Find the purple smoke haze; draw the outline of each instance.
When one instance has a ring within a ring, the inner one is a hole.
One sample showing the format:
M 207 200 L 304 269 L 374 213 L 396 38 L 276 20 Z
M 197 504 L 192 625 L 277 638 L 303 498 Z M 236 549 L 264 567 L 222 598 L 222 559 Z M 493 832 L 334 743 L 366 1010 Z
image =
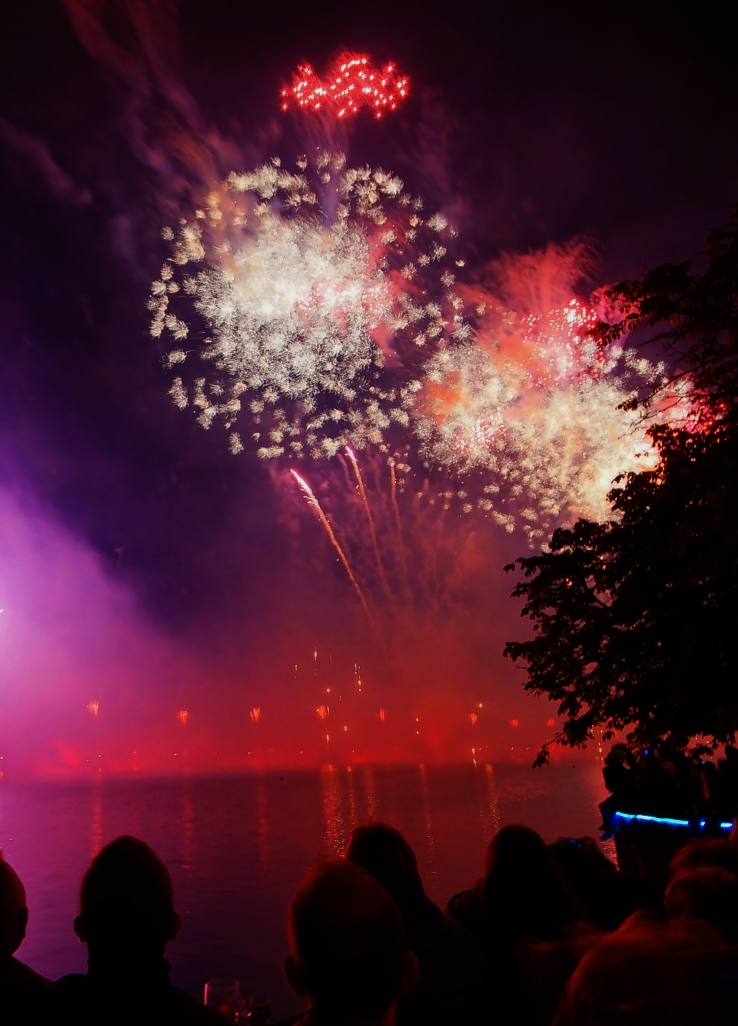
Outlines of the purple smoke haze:
M 327 750 L 317 710 L 327 688 L 338 688 L 365 758 L 462 758 L 482 742 L 489 755 L 525 759 L 546 734 L 550 711 L 522 695 L 517 671 L 501 659 L 502 644 L 522 631 L 502 565 L 522 551 L 524 540 L 495 531 L 460 534 L 451 592 L 453 610 L 441 632 L 425 628 L 387 656 L 369 636 L 318 526 L 254 457 L 229 455 L 226 435 L 204 432 L 168 400 L 170 375 L 148 333 L 147 290 L 167 252 L 159 228 L 186 213 L 214 180 L 277 153 L 291 160 L 300 137 L 277 110 L 277 90 L 300 59 L 321 63 L 345 45 L 399 61 L 415 83 L 411 100 L 391 122 L 360 121 L 351 142 L 353 162 L 389 167 L 458 223 L 470 263 L 480 268 L 506 251 L 520 252 L 586 235 L 600 248 L 602 281 L 638 274 L 644 262 L 689 258 L 736 198 L 735 14 L 718 10 L 600 9 L 507 6 L 479 21 L 477 5 L 376 5 L 370 10 L 341 5 L 250 5 L 223 0 L 216 3 L 42 1 L 8 11 L 1 44 L 0 199 L 4 240 L 0 258 L 0 618 L 0 753 L 5 773 L 138 771 L 352 758 L 352 732 Z M 475 735 L 469 718 L 481 702 L 485 717 Z M 365 689 L 356 689 L 356 665 L 363 667 Z

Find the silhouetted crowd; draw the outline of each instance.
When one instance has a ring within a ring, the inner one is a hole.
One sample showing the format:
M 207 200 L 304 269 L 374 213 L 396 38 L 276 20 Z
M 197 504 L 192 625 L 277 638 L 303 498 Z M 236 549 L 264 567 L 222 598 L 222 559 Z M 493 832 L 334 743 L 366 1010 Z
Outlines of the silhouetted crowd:
M 286 979 L 307 1008 L 279 1026 L 440 1026 L 447 1023 L 579 1026 L 734 1022 L 738 1011 L 738 840 L 726 837 L 681 839 L 665 826 L 629 830 L 630 870 L 617 869 L 592 838 L 561 838 L 548 846 L 536 832 L 522 825 L 505 826 L 491 839 L 485 854 L 482 874 L 473 887 L 453 895 L 444 912 L 426 895 L 413 850 L 398 830 L 383 822 L 355 828 L 345 858 L 325 862 L 308 875 L 293 897 L 288 918 L 289 953 L 284 964 Z M 181 929 L 169 872 L 154 851 L 140 840 L 123 835 L 98 852 L 83 879 L 74 931 L 88 949 L 88 971 L 49 982 L 14 957 L 25 936 L 28 913 L 23 885 L 11 866 L 0 858 L 0 1021 L 4 1024 L 189 1024 L 224 1021 L 220 1015 L 170 983 L 165 948 Z
M 604 759 L 603 778 L 611 796 L 600 806 L 606 819 L 615 811 L 643 813 L 659 816 L 699 820 L 705 818 L 709 826 L 738 817 L 738 749 L 731 745 L 725 745 L 724 757 L 715 762 L 691 758 L 664 745 L 645 750 L 638 758 L 622 746 L 615 746 Z

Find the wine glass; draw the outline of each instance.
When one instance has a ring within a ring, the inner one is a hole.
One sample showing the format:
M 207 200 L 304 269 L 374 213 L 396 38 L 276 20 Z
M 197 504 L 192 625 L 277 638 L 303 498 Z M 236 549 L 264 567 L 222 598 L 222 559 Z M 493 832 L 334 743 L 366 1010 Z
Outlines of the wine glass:
M 206 982 L 204 990 L 204 1002 L 206 1006 L 215 1010 L 229 1023 L 236 1024 L 242 1007 L 242 1000 L 238 981 L 230 980 L 213 980 Z

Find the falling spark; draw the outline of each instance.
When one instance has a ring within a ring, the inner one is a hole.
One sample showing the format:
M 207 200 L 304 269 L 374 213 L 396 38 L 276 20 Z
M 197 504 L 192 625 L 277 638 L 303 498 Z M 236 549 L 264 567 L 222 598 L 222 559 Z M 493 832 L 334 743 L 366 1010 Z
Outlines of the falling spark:
M 178 710 L 177 717 L 176 717 L 183 725 L 187 724 L 189 716 L 189 712 L 185 709 Z
M 392 595 L 384 568 L 377 540 L 375 526 L 358 462 L 352 449 L 347 445 L 345 451 L 353 470 L 356 480 L 359 493 L 366 516 L 369 533 L 374 554 L 378 573 L 384 589 L 388 597 L 392 600 Z
M 400 102 L 409 94 L 409 79 L 398 75 L 394 64 L 389 63 L 381 67 L 375 67 L 368 56 L 344 52 L 334 62 L 324 78 L 320 78 L 309 64 L 299 65 L 291 87 L 281 91 L 281 109 L 286 112 L 293 101 L 299 108 L 341 119 L 357 113 L 363 107 L 370 107 L 378 119 L 386 112 L 395 110 Z
M 251 709 L 249 714 L 252 722 L 257 723 L 259 722 L 261 714 L 261 707 L 255 707 Z
M 410 587 L 406 553 L 399 507 L 397 497 L 396 461 L 391 457 L 388 462 L 390 481 L 390 500 L 397 538 L 397 546 L 403 583 L 406 595 L 411 602 L 412 596 Z
M 377 716 L 382 723 L 386 722 L 386 710 L 382 707 L 380 707 Z
M 87 706 L 88 711 L 93 717 L 97 717 L 99 713 L 99 701 L 91 701 Z
M 306 481 L 292 468 L 291 473 L 306 497 L 308 504 L 314 509 L 334 548 L 337 553 L 350 581 L 354 588 L 369 622 L 375 628 L 375 623 L 359 583 L 353 572 L 343 549 L 338 541 L 332 527 L 312 490 Z
M 478 723 L 479 718 L 478 714 L 474 713 L 470 713 L 470 721 L 472 726 L 476 725 L 477 721 Z
M 316 710 L 317 715 L 321 720 L 325 720 L 329 713 L 329 709 L 324 705 L 320 705 Z

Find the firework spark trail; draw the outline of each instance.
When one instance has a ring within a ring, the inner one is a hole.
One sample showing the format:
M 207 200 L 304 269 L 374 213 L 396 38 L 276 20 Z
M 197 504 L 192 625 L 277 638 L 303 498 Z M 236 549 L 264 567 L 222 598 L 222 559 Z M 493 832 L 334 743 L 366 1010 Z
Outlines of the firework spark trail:
M 397 485 L 395 467 L 397 462 L 392 458 L 388 461 L 390 481 L 390 501 L 393 513 L 397 539 L 397 548 L 404 587 L 409 602 L 412 603 L 412 595 L 409 578 L 406 553 L 403 535 L 401 517 L 397 497 Z
M 334 532 L 317 498 L 309 485 L 299 474 L 296 470 L 291 468 L 290 472 L 299 485 L 309 504 L 315 511 L 331 542 L 335 549 L 351 583 L 354 588 L 363 608 L 371 627 L 376 631 L 376 624 L 368 605 L 362 589 Z
M 356 456 L 350 446 L 345 446 L 345 453 L 352 467 L 365 514 L 379 577 L 386 594 L 390 601 L 394 602 L 394 598 L 386 575 L 377 539 L 375 525 L 369 504 L 364 483 Z

